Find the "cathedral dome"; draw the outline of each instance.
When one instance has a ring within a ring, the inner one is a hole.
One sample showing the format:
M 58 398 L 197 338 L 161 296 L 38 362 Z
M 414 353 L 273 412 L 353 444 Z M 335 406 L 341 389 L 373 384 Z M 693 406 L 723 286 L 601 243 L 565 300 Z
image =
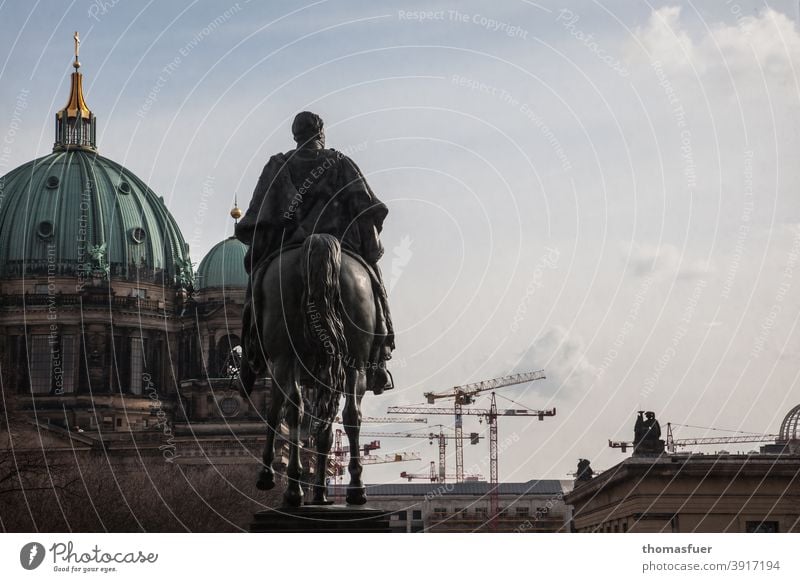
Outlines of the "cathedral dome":
M 0 277 L 29 277 L 39 275 L 79 275 L 102 269 L 111 277 L 150 282 L 167 286 L 187 286 L 191 279 L 188 247 L 174 219 L 163 202 L 142 180 L 119 164 L 88 149 L 57 147 L 53 153 L 22 165 L 0 179 L 0 191 L 3 201 L 0 211 Z
M 163 202 L 143 181 L 121 165 L 98 154 L 96 146 L 96 118 L 87 105 L 84 97 L 78 56 L 79 38 L 76 32 L 74 70 L 67 104 L 55 115 L 55 141 L 53 153 L 27 163 L 0 178 L 0 277 L 70 276 L 119 279 L 186 288 L 191 286 L 192 274 L 188 247 L 174 219 Z
M 214 246 L 202 260 L 197 270 L 195 288 L 199 290 L 217 288 L 223 288 L 230 289 L 247 287 L 248 277 L 244 267 L 244 257 L 247 251 L 247 246 L 237 239 L 230 237 Z

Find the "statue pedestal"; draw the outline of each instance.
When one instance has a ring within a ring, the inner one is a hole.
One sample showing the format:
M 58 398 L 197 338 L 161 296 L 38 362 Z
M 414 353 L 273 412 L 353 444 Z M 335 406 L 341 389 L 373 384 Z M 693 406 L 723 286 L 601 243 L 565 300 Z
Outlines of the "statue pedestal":
M 337 505 L 307 505 L 293 509 L 284 507 L 264 510 L 257 512 L 249 530 L 255 533 L 277 532 L 298 533 L 390 533 L 390 512 L 364 507 Z
M 643 441 L 634 445 L 634 450 L 633 455 L 638 457 L 645 456 L 657 457 L 665 453 L 665 440 L 660 440 L 648 441 Z

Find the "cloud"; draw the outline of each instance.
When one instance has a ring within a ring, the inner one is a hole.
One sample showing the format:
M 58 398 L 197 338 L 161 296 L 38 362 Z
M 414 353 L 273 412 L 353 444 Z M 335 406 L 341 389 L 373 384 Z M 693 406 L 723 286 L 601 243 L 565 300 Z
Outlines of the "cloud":
M 640 277 L 651 275 L 668 278 L 676 277 L 682 279 L 694 279 L 709 275 L 712 271 L 710 266 L 707 262 L 690 257 L 680 251 L 676 246 L 669 244 L 654 245 L 635 243 L 624 246 L 624 255 L 629 259 L 634 275 Z
M 572 335 L 565 329 L 559 326 L 550 328 L 532 343 L 530 347 L 520 353 L 513 366 L 515 372 L 519 372 L 544 369 L 548 379 L 533 383 L 530 388 L 540 394 L 569 396 L 590 386 L 597 374 L 597 369 L 586 357 L 586 349 L 583 339 L 579 336 Z
M 401 238 L 399 244 L 393 247 L 392 252 L 390 276 L 388 290 L 391 292 L 399 281 L 402 276 L 404 269 L 408 264 L 414 255 L 413 248 L 413 240 L 408 234 L 404 234 Z
M 754 17 L 731 11 L 734 22 L 699 23 L 707 32 L 698 38 L 692 38 L 682 18 L 681 8 L 677 6 L 666 6 L 653 11 L 645 26 L 635 28 L 635 38 L 632 47 L 634 54 L 642 55 L 643 50 L 649 62 L 659 61 L 665 69 L 675 71 L 682 69 L 701 74 L 721 69 L 735 76 L 743 75 L 757 77 L 764 71 L 768 77 L 794 77 L 793 64 L 800 59 L 800 35 L 793 21 L 785 15 L 770 8 L 764 8 Z
M 658 61 L 676 66 L 684 66 L 694 61 L 694 44 L 686 31 L 680 29 L 680 20 L 681 8 L 677 6 L 666 6 L 653 11 L 645 27 L 637 27 L 635 34 L 636 40 L 645 51 L 651 61 Z

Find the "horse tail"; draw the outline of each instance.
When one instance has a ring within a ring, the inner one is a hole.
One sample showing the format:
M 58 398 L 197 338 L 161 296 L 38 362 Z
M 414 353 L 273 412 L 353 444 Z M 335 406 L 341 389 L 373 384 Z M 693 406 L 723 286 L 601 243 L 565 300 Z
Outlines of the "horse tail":
M 302 305 L 305 312 L 304 334 L 313 358 L 313 371 L 317 386 L 327 398 L 317 395 L 319 408 L 316 412 L 319 419 L 325 421 L 334 417 L 345 383 L 344 359 L 347 353 L 347 341 L 344 333 L 343 312 L 340 287 L 341 247 L 337 238 L 327 234 L 313 234 L 304 241 L 301 251 L 302 261 L 301 267 L 303 284 Z

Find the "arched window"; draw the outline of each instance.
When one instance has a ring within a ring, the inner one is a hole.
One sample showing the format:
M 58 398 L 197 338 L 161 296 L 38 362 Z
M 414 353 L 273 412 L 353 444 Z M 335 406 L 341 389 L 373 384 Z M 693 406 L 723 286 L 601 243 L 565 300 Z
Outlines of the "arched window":
M 241 340 L 237 334 L 229 334 L 219 339 L 216 345 L 215 354 L 215 361 L 211 373 L 219 377 L 229 377 L 232 373 L 231 368 L 238 368 L 241 354 Z

